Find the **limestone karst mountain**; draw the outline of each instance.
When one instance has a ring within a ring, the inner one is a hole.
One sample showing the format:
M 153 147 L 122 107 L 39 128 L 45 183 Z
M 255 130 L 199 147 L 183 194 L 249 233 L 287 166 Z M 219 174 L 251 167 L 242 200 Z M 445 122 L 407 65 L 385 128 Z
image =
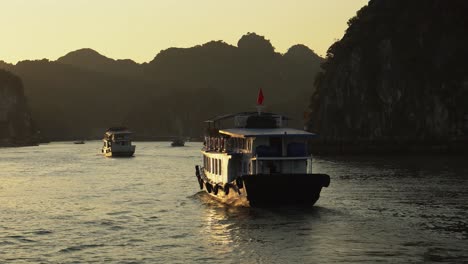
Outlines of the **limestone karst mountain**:
M 4 70 L 0 70 L 0 146 L 23 146 L 36 144 L 36 134 L 31 117 L 31 114 L 24 95 L 22 83 L 20 78 Z
M 33 117 L 44 136 L 54 140 L 72 140 L 78 138 L 99 138 L 106 127 L 117 124 L 125 124 L 133 129 L 137 138 L 148 138 L 178 134 L 195 137 L 201 135 L 203 120 L 217 114 L 254 109 L 258 89 L 262 88 L 266 97 L 266 104 L 270 110 L 288 114 L 294 119 L 293 124 L 303 127 L 303 112 L 308 103 L 307 98 L 322 59 L 311 50 L 303 45 L 294 46 L 285 55 L 275 52 L 271 41 L 254 33 L 248 33 L 239 40 L 238 47 L 219 41 L 213 41 L 190 48 L 169 48 L 158 53 L 153 60 L 147 63 L 139 64 L 129 60 L 114 60 L 90 49 L 82 49 L 69 53 L 55 61 L 43 60 L 19 62 L 15 65 L 0 63 L 0 68 L 7 68 L 22 78 L 25 86 L 25 93 L 31 106 Z M 179 123 L 183 124 L 183 132 Z
M 357 12 L 357 16 L 349 20 L 349 26 L 343 38 L 330 47 L 323 67 L 324 73 L 319 75 L 316 81 L 317 89 L 311 100 L 310 129 L 319 133 L 324 151 L 338 152 L 399 151 L 409 151 L 416 149 L 451 151 L 466 150 L 466 143 L 468 139 L 468 67 L 468 15 L 468 2 L 460 0 L 447 1 L 439 0 L 422 0 L 414 1 L 392 0 L 371 0 L 368 5 Z

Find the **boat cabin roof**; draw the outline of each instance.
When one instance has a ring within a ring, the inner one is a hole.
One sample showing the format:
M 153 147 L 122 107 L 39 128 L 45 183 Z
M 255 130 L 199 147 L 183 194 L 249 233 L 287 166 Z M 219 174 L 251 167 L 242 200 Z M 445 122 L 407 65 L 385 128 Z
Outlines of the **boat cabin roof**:
M 115 134 L 117 135 L 122 134 L 132 134 L 132 132 L 126 127 L 111 127 L 107 129 L 105 134 L 110 134 L 108 135 Z
M 225 120 L 228 119 L 233 118 L 237 116 L 254 116 L 258 115 L 258 112 L 239 112 L 241 113 L 229 114 L 223 115 L 214 117 L 204 121 L 207 123 L 212 123 Z M 288 117 L 277 114 L 271 113 L 263 112 L 262 111 L 261 116 L 272 117 L 277 117 L 282 116 L 280 117 L 284 120 L 291 120 Z
M 283 136 L 290 136 L 311 137 L 315 137 L 317 134 L 312 133 L 302 130 L 291 128 L 265 128 L 267 129 L 260 128 L 256 129 L 248 128 L 234 128 L 230 129 L 225 129 L 219 130 L 219 133 L 222 134 L 228 135 L 232 137 L 240 137 L 244 138 L 249 137 L 262 137 Z
M 132 134 L 132 132 L 127 130 L 128 131 L 108 131 L 105 133 L 110 134 Z

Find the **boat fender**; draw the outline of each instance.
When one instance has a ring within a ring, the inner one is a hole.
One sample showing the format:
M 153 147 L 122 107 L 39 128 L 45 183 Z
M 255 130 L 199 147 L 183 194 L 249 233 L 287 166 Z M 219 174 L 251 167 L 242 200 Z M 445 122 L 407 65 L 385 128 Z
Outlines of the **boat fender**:
M 199 167 L 197 164 L 195 167 L 196 172 L 196 176 L 199 177 L 200 176 L 200 172 Z
M 211 193 L 213 188 L 213 187 L 210 183 L 206 182 L 208 183 L 205 183 L 205 186 L 208 193 Z
M 218 194 L 219 186 L 217 185 L 216 184 L 213 188 L 213 192 L 216 196 Z
M 241 189 L 243 188 L 243 182 L 242 178 L 238 177 L 236 179 L 236 184 L 240 190 Z
M 199 185 L 201 190 L 203 189 L 203 179 L 202 181 L 201 177 L 197 177 Z
M 225 183 L 223 190 L 226 196 L 229 195 L 230 188 L 230 184 L 228 182 L 226 185 Z

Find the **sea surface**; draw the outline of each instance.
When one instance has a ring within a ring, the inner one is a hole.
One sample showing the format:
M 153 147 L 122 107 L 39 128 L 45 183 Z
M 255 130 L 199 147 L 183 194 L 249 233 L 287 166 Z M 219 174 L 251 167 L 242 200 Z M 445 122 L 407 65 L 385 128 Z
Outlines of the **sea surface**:
M 296 208 L 292 207 L 263 209 L 227 206 L 214 201 L 200 191 L 194 173 L 194 166 L 200 162 L 200 143 L 190 142 L 184 147 L 170 148 L 170 142 L 135 142 L 137 148 L 135 158 L 106 158 L 99 155 L 101 142 L 92 140 L 83 145 L 61 142 L 32 147 L 14 148 L 0 148 L 0 263 L 263 263 L 468 263 L 468 158 L 464 157 L 396 156 L 368 157 L 314 157 L 314 171 L 331 175 L 331 186 L 323 189 L 320 199 L 314 208 Z

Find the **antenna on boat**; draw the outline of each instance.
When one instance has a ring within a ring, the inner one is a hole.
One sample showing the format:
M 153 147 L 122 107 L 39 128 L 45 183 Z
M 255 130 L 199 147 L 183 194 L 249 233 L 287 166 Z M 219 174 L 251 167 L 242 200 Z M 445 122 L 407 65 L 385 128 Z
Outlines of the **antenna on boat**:
M 262 89 L 260 88 L 257 99 L 257 103 L 256 107 L 257 109 L 258 115 L 261 115 L 262 110 L 264 107 L 263 103 L 264 97 Z

